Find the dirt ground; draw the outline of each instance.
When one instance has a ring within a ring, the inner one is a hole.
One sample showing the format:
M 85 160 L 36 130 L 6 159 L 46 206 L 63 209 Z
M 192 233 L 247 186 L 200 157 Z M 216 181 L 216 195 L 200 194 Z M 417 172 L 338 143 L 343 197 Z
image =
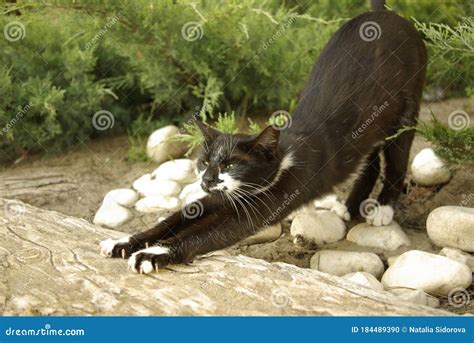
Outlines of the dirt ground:
M 131 162 L 126 159 L 128 146 L 128 142 L 125 136 L 95 140 L 87 144 L 79 144 L 61 155 L 52 155 L 30 156 L 14 166 L 4 167 L 0 171 L 0 178 L 22 175 L 26 176 L 43 172 L 49 173 L 53 171 L 64 175 L 75 184 L 72 190 L 65 192 L 59 192 L 26 201 L 45 209 L 52 210 L 91 221 L 105 194 L 112 189 L 131 187 L 132 182 L 143 174 L 153 171 L 158 166 L 150 162 Z M 329 249 L 371 251 L 378 253 L 384 262 L 390 256 L 399 254 L 407 250 L 418 249 L 435 253 L 441 249 L 431 243 L 426 233 L 425 224 L 426 218 L 430 211 L 439 206 L 450 205 L 474 207 L 474 165 L 469 166 L 452 166 L 453 178 L 448 184 L 433 188 L 419 187 L 410 183 L 410 173 L 407 179 L 407 192 L 401 196 L 394 219 L 402 226 L 412 242 L 411 246 L 389 254 L 369 248 L 357 246 L 345 240 L 322 247 L 314 248 L 301 248 L 294 245 L 289 234 L 289 223 L 284 223 L 284 234 L 274 242 L 249 246 L 237 246 L 229 249 L 230 253 L 241 254 L 270 261 L 286 262 L 302 267 L 309 267 L 309 259 L 320 248 Z M 430 109 L 445 122 L 452 111 L 461 110 L 471 114 L 471 122 L 474 122 L 474 104 L 469 99 L 463 98 L 436 103 L 424 103 L 419 117 L 423 120 L 430 120 Z M 123 232 L 134 233 L 148 228 L 160 215 L 138 215 L 134 220 L 121 228 Z M 412 147 L 411 160 L 421 149 L 431 146 L 417 136 Z M 450 308 L 442 298 L 442 307 L 461 313 L 474 313 L 473 301 L 467 308 L 457 310 Z M 338 187 L 337 192 L 343 199 L 350 189 L 350 182 Z M 375 193 L 381 189 L 379 180 Z M 348 229 L 357 223 L 350 222 Z

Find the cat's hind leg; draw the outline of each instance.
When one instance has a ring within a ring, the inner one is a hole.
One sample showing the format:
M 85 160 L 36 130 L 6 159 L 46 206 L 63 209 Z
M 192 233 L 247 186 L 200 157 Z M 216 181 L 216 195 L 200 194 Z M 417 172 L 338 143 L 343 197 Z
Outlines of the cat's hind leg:
M 393 207 L 403 189 L 409 158 L 410 149 L 414 136 L 414 131 L 405 131 L 393 140 L 387 142 L 384 147 L 385 167 L 385 174 L 383 188 L 378 197 L 378 201 L 380 205 L 372 219 L 372 225 L 387 225 L 392 221 L 394 213 Z
M 376 147 L 366 158 L 364 167 L 354 183 L 352 190 L 346 201 L 346 205 L 352 219 L 362 214 L 360 208 L 362 202 L 368 198 L 380 174 L 380 158 L 379 156 L 380 148 Z

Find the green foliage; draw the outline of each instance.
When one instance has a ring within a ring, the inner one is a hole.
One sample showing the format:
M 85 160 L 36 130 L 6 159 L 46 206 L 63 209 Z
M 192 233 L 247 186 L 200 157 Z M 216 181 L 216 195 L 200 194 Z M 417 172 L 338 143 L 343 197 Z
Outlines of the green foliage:
M 147 160 L 146 147 L 147 140 L 149 135 L 154 131 L 171 123 L 165 118 L 161 118 L 155 119 L 150 115 L 140 114 L 136 120 L 131 123 L 130 127 L 127 131 L 130 148 L 128 152 L 128 159 L 132 161 L 143 161 Z
M 64 0 L 46 1 L 19 0 L 4 6 L 4 15 L 0 16 L 1 29 L 16 21 L 25 27 L 23 38 L 15 41 L 0 38 L 0 158 L 10 160 L 26 152 L 66 148 L 71 149 L 76 145 L 96 136 L 118 132 L 128 132 L 132 147 L 131 158 L 143 158 L 144 137 L 160 124 L 185 122 L 184 127 L 190 135 L 187 139 L 192 145 L 197 141 L 192 126 L 186 119 L 198 115 L 206 121 L 216 120 L 215 113 L 236 111 L 235 118 L 241 115 L 239 111 L 269 113 L 284 108 L 292 110 L 313 63 L 333 32 L 346 20 L 369 9 L 367 0 L 315 1 L 244 0 L 240 1 L 142 0 L 126 1 L 104 0 Z M 428 68 L 428 82 L 464 90 L 472 78 L 472 65 L 468 60 L 472 50 L 472 6 L 470 1 L 396 0 L 387 2 L 403 16 L 416 18 L 429 43 L 432 57 L 442 53 Z M 106 130 L 97 130 L 92 123 L 93 115 L 102 109 L 113 113 L 114 125 Z M 227 116 L 221 125 L 232 127 Z M 17 113 L 31 103 L 23 116 Z M 257 126 L 251 125 L 251 132 L 258 131 Z M 441 26 L 423 24 L 433 21 Z M 18 9 L 21 15 L 13 15 Z
M 252 135 L 255 135 L 261 132 L 262 131 L 262 127 L 257 123 L 251 120 L 253 119 L 249 118 L 248 117 L 249 126 L 248 133 Z
M 233 134 L 237 133 L 238 129 L 234 112 L 230 113 L 231 114 L 225 113 L 223 114 L 219 113 L 217 120 L 214 126 L 214 128 L 215 128 L 221 132 L 229 134 Z
M 472 82 L 474 75 L 474 65 L 471 58 L 474 54 L 474 17 L 465 17 L 453 26 L 441 23 L 421 23 L 415 19 L 415 24 L 418 30 L 424 34 L 429 51 L 430 62 L 428 70 L 428 84 L 435 85 L 439 85 L 444 89 L 449 82 L 450 87 L 461 91 L 465 90 Z
M 455 130 L 441 123 L 432 113 L 432 118 L 431 123 L 426 123 L 422 122 L 416 129 L 417 133 L 432 143 L 437 154 L 450 163 L 464 163 L 474 161 L 474 127 L 467 125 L 461 129 Z
M 251 134 L 255 134 L 260 132 L 260 127 L 255 123 L 249 119 L 250 125 L 249 129 L 245 131 L 240 131 L 237 122 L 236 117 L 234 112 L 229 113 L 219 113 L 216 122 L 212 124 L 208 124 L 213 128 L 221 132 L 230 134 L 241 133 Z M 180 141 L 184 142 L 188 144 L 189 148 L 187 155 L 188 156 L 198 147 L 203 143 L 203 137 L 195 121 L 200 119 L 193 119 L 193 120 L 186 122 L 183 124 L 185 131 L 177 136 L 176 139 Z
M 454 129 L 444 124 L 431 112 L 431 123 L 420 122 L 417 127 L 405 127 L 399 130 L 397 134 L 386 139 L 392 139 L 404 132 L 410 130 L 414 130 L 425 139 L 433 144 L 433 148 L 438 155 L 449 163 L 469 163 L 474 161 L 474 126 L 465 125 L 463 128 Z

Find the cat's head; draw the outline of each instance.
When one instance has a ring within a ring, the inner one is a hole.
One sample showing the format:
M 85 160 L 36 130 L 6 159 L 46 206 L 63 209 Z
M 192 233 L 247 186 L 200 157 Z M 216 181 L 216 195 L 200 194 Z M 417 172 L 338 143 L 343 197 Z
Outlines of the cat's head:
M 271 126 L 267 127 L 258 135 L 229 134 L 223 133 L 197 120 L 196 122 L 204 137 L 203 147 L 197 163 L 201 185 L 204 191 L 211 193 L 225 192 L 232 193 L 239 193 L 243 195 L 250 193 L 254 194 L 263 190 L 274 181 L 279 169 L 281 161 L 278 152 L 279 131 Z

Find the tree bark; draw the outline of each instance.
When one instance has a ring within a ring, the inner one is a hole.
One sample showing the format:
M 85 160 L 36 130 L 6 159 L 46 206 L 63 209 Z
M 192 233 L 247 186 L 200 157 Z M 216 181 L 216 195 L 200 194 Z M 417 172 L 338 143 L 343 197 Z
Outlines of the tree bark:
M 138 275 L 126 270 L 126 260 L 101 258 L 98 253 L 98 243 L 105 238 L 120 238 L 122 233 L 97 227 L 84 220 L 36 208 L 14 200 L 0 199 L 0 208 L 5 213 L 0 218 L 0 314 L 9 315 L 253 315 L 448 315 L 448 312 L 408 303 L 386 292 L 380 292 L 359 286 L 344 279 L 319 272 L 282 263 L 271 263 L 243 256 L 230 256 L 220 252 L 201 258 L 189 265 L 172 266 L 150 275 Z

